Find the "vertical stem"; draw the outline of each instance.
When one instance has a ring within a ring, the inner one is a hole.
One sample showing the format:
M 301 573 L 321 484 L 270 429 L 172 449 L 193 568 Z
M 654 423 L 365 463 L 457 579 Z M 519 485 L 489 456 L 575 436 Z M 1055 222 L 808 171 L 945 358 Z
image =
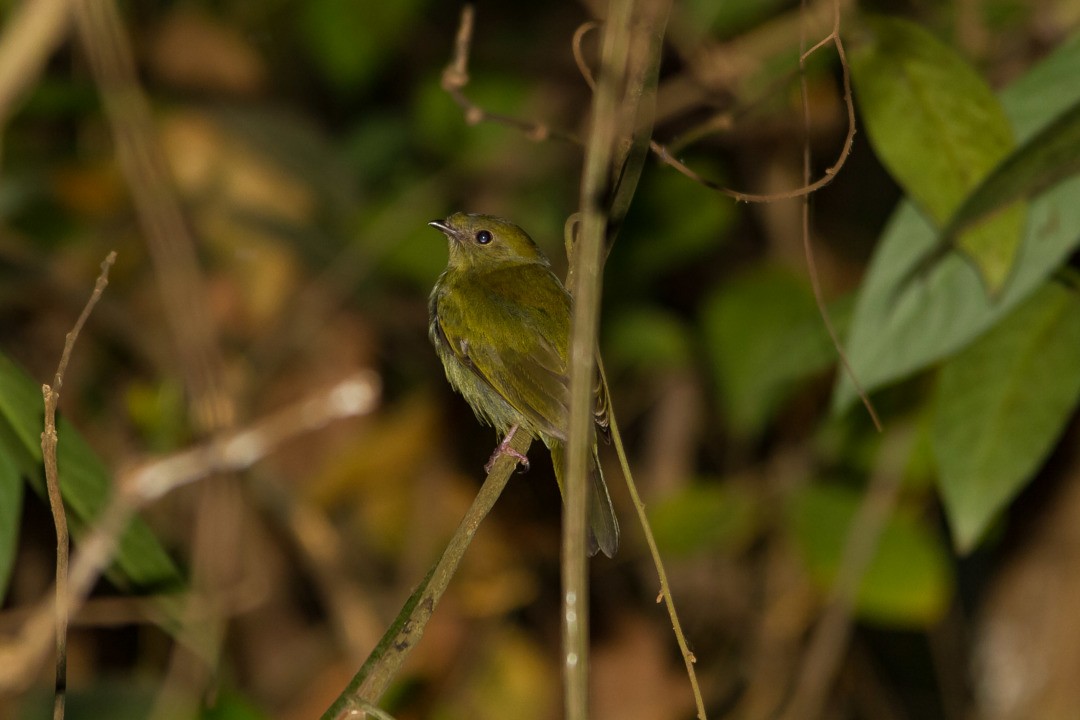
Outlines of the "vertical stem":
M 586 479 L 588 458 L 593 440 L 593 395 L 603 248 L 607 225 L 607 209 L 612 193 L 611 171 L 619 128 L 619 102 L 623 92 L 630 37 L 632 0 L 613 0 L 604 29 L 600 70 L 592 108 L 592 122 L 587 142 L 580 200 L 582 231 L 571 258 L 574 270 L 571 290 L 575 299 L 571 330 L 570 359 L 570 413 L 568 433 L 566 487 L 566 511 L 563 538 L 564 644 L 565 717 L 569 720 L 585 720 L 588 715 L 588 583 L 586 557 Z
M 575 298 L 570 349 L 570 406 L 566 463 L 566 511 L 563 540 L 565 718 L 569 720 L 586 720 L 588 713 L 588 581 L 585 549 L 587 464 L 594 440 L 592 404 L 595 384 L 599 305 L 605 244 L 626 213 L 638 181 L 651 131 L 661 44 L 670 3 L 665 0 L 612 0 L 603 27 L 600 64 L 592 106 L 592 120 L 588 135 L 580 198 L 581 235 L 571 252 L 568 285 Z
M 44 429 L 41 436 L 42 455 L 45 471 L 47 491 L 57 537 L 55 607 L 56 631 L 56 657 L 53 716 L 54 720 L 64 720 L 66 705 L 67 671 L 67 635 L 69 619 L 69 609 L 66 601 L 69 583 L 69 529 L 60 485 L 57 456 L 58 436 L 56 425 L 56 413 L 66 371 L 77 337 L 108 283 L 108 274 L 117 257 L 114 250 L 104 260 L 93 292 L 71 331 L 67 334 L 64 347 L 52 385 L 43 385 L 44 412 Z

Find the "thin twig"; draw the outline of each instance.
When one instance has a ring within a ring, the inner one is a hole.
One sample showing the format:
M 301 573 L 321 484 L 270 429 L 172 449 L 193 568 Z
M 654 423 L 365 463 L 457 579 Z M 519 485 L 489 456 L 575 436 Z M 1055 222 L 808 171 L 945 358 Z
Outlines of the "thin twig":
M 850 155 L 856 129 L 848 63 L 840 35 L 840 9 L 839 0 L 834 0 L 833 7 L 834 11 L 833 26 L 829 35 L 801 54 L 799 62 L 800 70 L 804 72 L 806 60 L 816 51 L 830 44 L 835 47 L 841 64 L 842 73 L 843 95 L 848 123 L 847 134 L 839 156 L 819 180 L 812 182 L 806 177 L 801 188 L 779 193 L 760 194 L 748 193 L 728 188 L 704 177 L 673 156 L 668 147 L 654 140 L 649 141 L 650 151 L 660 160 L 695 182 L 741 202 L 769 202 L 808 196 L 831 182 Z M 572 48 L 575 62 L 586 84 L 594 91 L 596 85 L 593 73 L 585 59 L 581 45 L 585 35 L 597 27 L 597 23 L 589 22 L 578 27 L 573 37 Z M 801 73 L 802 83 L 806 74 Z
M 67 335 L 62 353 L 52 385 L 44 384 L 42 388 L 45 409 L 44 420 L 44 430 L 41 435 L 41 443 L 47 491 L 57 537 L 55 594 L 56 622 L 55 631 L 56 655 L 53 720 L 62 720 L 65 713 L 67 678 L 67 666 L 66 645 L 69 616 L 64 599 L 67 595 L 69 550 L 70 543 L 67 521 L 59 480 L 57 457 L 58 434 L 56 428 L 56 413 L 65 374 L 77 337 L 108 283 L 108 274 L 116 258 L 116 251 L 111 251 L 101 265 L 101 270 L 92 293 L 71 331 Z
M 535 142 L 543 142 L 551 138 L 565 141 L 581 145 L 580 138 L 567 131 L 554 129 L 543 123 L 529 121 L 503 114 L 491 112 L 472 102 L 463 91 L 469 82 L 468 67 L 468 56 L 472 40 L 474 21 L 474 7 L 468 4 L 463 7 L 458 31 L 456 35 L 453 58 L 444 70 L 441 79 L 441 87 L 462 109 L 466 123 L 472 125 L 484 122 L 492 122 L 516 129 L 522 132 L 525 137 Z
M 597 343 L 603 262 L 635 194 L 652 134 L 661 50 L 670 8 L 669 0 L 615 0 L 609 4 L 606 22 L 602 25 L 600 70 L 595 84 L 579 201 L 580 237 L 571 250 L 567 284 L 574 297 L 569 360 L 570 398 L 565 477 L 566 514 L 563 529 L 562 557 L 565 707 L 566 720 L 585 720 L 588 708 L 588 579 L 585 552 L 587 462 L 595 442 L 593 404 L 597 371 Z M 587 26 L 574 35 L 575 58 L 582 63 L 579 45 Z M 573 221 L 567 221 L 567 239 L 572 238 Z
M 498 456 L 479 492 L 457 528 L 439 560 L 408 599 L 400 612 L 354 677 L 334 702 L 321 716 L 322 720 L 341 720 L 357 709 L 376 704 L 399 670 L 406 657 L 419 642 L 426 627 L 478 528 L 501 494 L 517 463 L 517 459 L 508 453 Z M 509 448 L 522 455 L 527 453 L 533 438 L 520 430 L 513 437 Z
M 665 568 L 645 511 L 645 505 L 640 496 L 630 470 L 629 463 L 614 414 L 612 411 L 610 426 L 615 449 L 621 465 L 625 480 L 656 569 L 660 586 L 657 601 L 664 601 L 684 663 L 696 705 L 699 720 L 708 720 L 694 666 L 696 658 L 690 649 L 675 607 Z
M 801 197 L 802 229 L 802 242 L 811 286 L 817 308 L 846 375 L 848 376 L 878 432 L 882 432 L 882 426 L 875 408 L 853 369 L 843 347 L 828 310 L 817 269 L 815 255 L 810 235 L 810 217 L 809 196 L 805 195 Z M 806 78 L 806 59 L 832 37 L 839 38 L 840 9 L 839 0 L 834 0 L 834 24 L 832 35 L 800 54 L 800 93 L 804 127 L 809 135 L 810 123 L 810 104 Z M 803 163 L 803 182 L 806 186 L 810 182 L 811 162 L 809 138 L 804 142 Z M 849 114 L 849 135 L 845 153 L 850 149 L 850 143 L 854 130 L 854 121 L 848 92 Z M 846 79 L 848 70 L 842 47 L 837 46 Z M 800 26 L 800 44 L 805 45 L 805 23 Z
M 372 371 L 361 371 L 338 383 L 328 390 L 318 393 L 287 407 L 244 429 L 138 468 L 127 475 L 122 484 L 128 492 L 145 503 L 183 486 L 215 473 L 234 472 L 247 468 L 293 437 L 322 428 L 334 420 L 365 414 L 374 409 L 379 393 L 378 377 Z
M 601 27 L 600 23 L 593 21 L 589 21 L 582 24 L 576 29 L 571 42 L 572 50 L 575 61 L 580 74 L 591 91 L 595 92 L 596 88 L 596 83 L 591 69 L 585 59 L 582 44 L 584 37 L 590 32 Z
M 671 155 L 666 147 L 654 141 L 649 146 L 660 160 L 696 182 L 741 202 L 769 202 L 807 196 L 829 184 L 845 163 L 850 154 L 856 130 L 855 113 L 851 90 L 850 71 L 840 32 L 840 9 L 839 0 L 834 0 L 833 28 L 828 36 L 800 55 L 800 67 L 804 66 L 806 59 L 815 52 L 829 44 L 835 48 L 841 67 L 843 96 L 847 117 L 847 131 L 840 154 L 831 166 L 825 170 L 823 177 L 811 183 L 807 177 L 801 188 L 777 193 L 761 194 L 747 193 L 729 189 L 704 177 Z
M 658 160 L 699 184 L 741 202 L 762 203 L 807 196 L 831 183 L 850 155 L 856 131 L 855 112 L 852 96 L 849 66 L 840 33 L 839 3 L 837 0 L 832 32 L 800 56 L 800 64 L 813 53 L 830 44 L 835 48 L 841 66 L 843 97 L 847 118 L 847 130 L 844 142 L 837 158 L 818 180 L 804 183 L 801 187 L 782 192 L 765 194 L 749 193 L 729 188 L 705 177 L 675 157 L 667 146 L 654 140 L 649 140 L 649 149 Z M 462 91 L 469 81 L 467 69 L 467 57 L 472 35 L 472 6 L 467 5 L 462 11 L 462 22 L 456 41 L 454 59 L 443 72 L 442 87 L 462 109 L 466 122 L 471 125 L 483 122 L 492 122 L 520 130 L 530 140 L 538 142 L 553 138 L 581 145 L 580 139 L 571 132 L 554 128 L 546 124 L 491 112 L 471 101 Z M 581 43 L 586 34 L 598 26 L 591 22 L 578 27 L 573 37 L 572 48 L 576 64 L 585 82 L 591 89 L 595 89 L 595 79 L 584 58 Z

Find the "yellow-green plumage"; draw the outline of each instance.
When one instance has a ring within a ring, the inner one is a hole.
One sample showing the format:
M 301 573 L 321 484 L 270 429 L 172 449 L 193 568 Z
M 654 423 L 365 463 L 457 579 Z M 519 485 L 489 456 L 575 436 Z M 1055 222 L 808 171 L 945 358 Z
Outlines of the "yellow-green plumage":
M 442 221 L 430 223 L 449 237 L 449 262 L 431 294 L 429 334 L 452 387 L 464 396 L 481 421 L 493 425 L 502 436 L 515 427 L 541 439 L 551 452 L 560 490 L 569 403 L 568 353 L 572 299 L 551 269 L 546 257 L 524 231 L 500 217 L 457 213 Z M 599 550 L 611 558 L 618 547 L 619 528 L 598 462 L 594 437 L 589 488 L 590 555 Z M 599 431 L 607 433 L 607 389 L 601 378 L 596 387 L 596 418 Z

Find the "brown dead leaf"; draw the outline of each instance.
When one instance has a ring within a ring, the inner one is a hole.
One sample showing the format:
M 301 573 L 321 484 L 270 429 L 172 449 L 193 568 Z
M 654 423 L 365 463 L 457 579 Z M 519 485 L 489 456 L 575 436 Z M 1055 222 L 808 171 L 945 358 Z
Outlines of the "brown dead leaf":
M 267 73 L 262 59 L 245 37 L 232 27 L 220 23 L 212 17 L 188 6 L 175 10 L 164 19 L 148 53 L 151 69 L 166 82 L 181 87 L 214 91 L 236 95 L 254 95 L 264 87 Z

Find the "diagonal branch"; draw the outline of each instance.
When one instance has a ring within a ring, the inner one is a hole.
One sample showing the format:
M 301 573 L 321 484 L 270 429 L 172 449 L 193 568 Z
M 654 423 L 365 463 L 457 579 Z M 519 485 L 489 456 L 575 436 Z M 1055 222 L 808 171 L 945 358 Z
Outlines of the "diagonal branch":
M 218 436 L 201 445 L 149 462 L 121 475 L 117 482 L 117 490 L 89 533 L 85 535 L 70 567 L 66 592 L 58 596 L 59 611 L 69 616 L 81 607 L 95 584 L 109 565 L 120 537 L 132 516 L 141 506 L 179 487 L 202 480 L 213 474 L 243 470 L 274 451 L 287 440 L 319 429 L 336 420 L 370 413 L 375 409 L 379 396 L 379 380 L 372 371 L 355 373 L 330 388 L 284 408 L 244 430 Z M 39 604 L 19 629 L 16 636 L 0 644 L 0 693 L 24 689 L 33 678 L 54 637 L 53 602 L 46 600 Z
M 497 458 L 475 499 L 456 530 L 439 560 L 408 599 L 395 619 L 352 680 L 322 716 L 321 720 L 337 720 L 348 717 L 354 712 L 365 712 L 378 701 L 400 669 L 407 656 L 420 640 L 426 627 L 478 528 L 499 497 L 517 464 L 517 459 L 507 452 Z M 508 447 L 522 455 L 526 454 L 533 440 L 528 434 L 518 431 Z

